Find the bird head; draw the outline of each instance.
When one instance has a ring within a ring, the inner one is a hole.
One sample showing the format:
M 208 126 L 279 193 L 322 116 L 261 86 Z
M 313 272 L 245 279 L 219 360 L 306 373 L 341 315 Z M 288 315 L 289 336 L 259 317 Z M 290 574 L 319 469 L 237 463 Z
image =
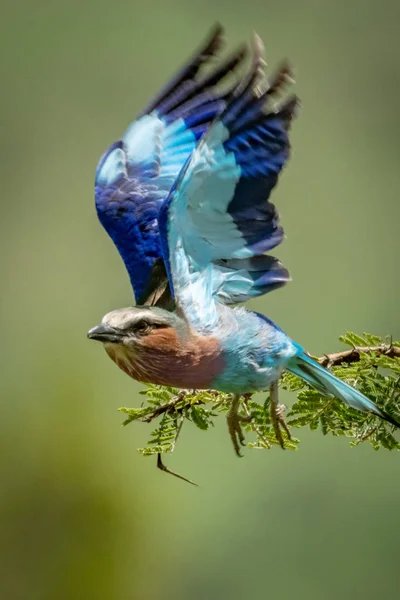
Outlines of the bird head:
M 138 306 L 115 310 L 105 315 L 100 324 L 89 330 L 88 338 L 103 342 L 106 353 L 129 376 L 138 381 L 181 388 L 190 388 L 205 389 L 210 388 L 212 382 L 224 368 L 224 362 L 219 341 L 211 336 L 201 336 L 192 331 L 186 321 L 175 312 L 170 312 L 158 307 Z
M 143 306 L 137 306 L 118 309 L 108 313 L 104 316 L 100 324 L 90 329 L 87 335 L 89 339 L 103 342 L 106 346 L 112 344 L 121 345 L 133 350 L 153 343 L 158 339 L 166 340 L 169 336 L 174 338 L 185 330 L 185 323 L 178 315 L 157 307 Z

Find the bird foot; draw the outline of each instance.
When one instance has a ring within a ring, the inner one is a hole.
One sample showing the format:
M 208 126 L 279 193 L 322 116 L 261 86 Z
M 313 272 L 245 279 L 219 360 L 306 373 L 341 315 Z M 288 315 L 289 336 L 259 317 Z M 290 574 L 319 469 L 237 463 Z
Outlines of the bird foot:
M 277 383 L 273 383 L 270 388 L 270 415 L 272 426 L 273 426 L 276 438 L 280 445 L 282 449 L 285 449 L 285 443 L 282 434 L 283 429 L 286 433 L 288 439 L 291 439 L 290 431 L 284 419 L 286 408 L 284 404 L 278 404 L 278 388 Z
M 234 395 L 231 407 L 227 415 L 227 421 L 229 433 L 234 447 L 235 452 L 239 458 L 243 456 L 240 451 L 240 446 L 245 446 L 245 439 L 241 425 L 241 423 L 245 423 L 251 421 L 251 415 L 244 416 L 239 413 L 240 401 L 240 395 Z

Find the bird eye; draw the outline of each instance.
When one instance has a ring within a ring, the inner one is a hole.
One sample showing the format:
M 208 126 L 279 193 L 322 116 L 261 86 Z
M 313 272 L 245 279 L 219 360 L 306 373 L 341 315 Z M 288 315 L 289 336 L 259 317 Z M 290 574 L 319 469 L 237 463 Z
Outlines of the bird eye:
M 151 331 L 152 327 L 148 322 L 143 321 L 143 322 L 138 323 L 136 327 L 135 328 L 135 332 L 136 332 L 142 335 L 148 334 Z

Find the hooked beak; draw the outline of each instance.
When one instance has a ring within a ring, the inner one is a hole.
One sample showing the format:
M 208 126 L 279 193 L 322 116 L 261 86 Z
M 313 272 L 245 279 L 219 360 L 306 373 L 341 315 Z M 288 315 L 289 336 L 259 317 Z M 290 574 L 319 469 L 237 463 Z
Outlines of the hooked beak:
M 106 324 L 99 324 L 88 331 L 87 337 L 94 340 L 103 342 L 116 343 L 122 343 L 123 334 L 119 331 Z

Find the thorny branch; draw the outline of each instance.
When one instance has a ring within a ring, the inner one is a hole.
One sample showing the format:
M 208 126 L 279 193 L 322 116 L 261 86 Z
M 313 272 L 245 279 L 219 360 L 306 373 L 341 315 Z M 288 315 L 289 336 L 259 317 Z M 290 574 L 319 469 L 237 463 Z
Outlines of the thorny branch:
M 395 357 L 400 358 L 400 347 L 391 345 L 392 344 L 386 345 L 382 344 L 377 346 L 360 346 L 344 351 L 330 354 L 326 354 L 316 360 L 324 367 L 328 368 L 339 365 L 343 363 L 353 363 L 359 361 L 362 353 L 366 353 L 369 354 L 374 353 L 378 356 L 383 355 L 393 358 Z
M 174 412 L 177 405 L 184 400 L 186 396 L 195 394 L 197 390 L 186 390 L 184 389 L 179 392 L 177 396 L 173 397 L 167 404 L 157 407 L 149 416 L 144 419 L 144 422 L 149 423 L 154 419 L 167 412 Z M 203 399 L 198 399 L 190 404 L 192 405 L 202 405 L 206 403 Z M 208 390 L 207 393 L 214 396 L 218 396 L 218 392 L 212 390 Z

